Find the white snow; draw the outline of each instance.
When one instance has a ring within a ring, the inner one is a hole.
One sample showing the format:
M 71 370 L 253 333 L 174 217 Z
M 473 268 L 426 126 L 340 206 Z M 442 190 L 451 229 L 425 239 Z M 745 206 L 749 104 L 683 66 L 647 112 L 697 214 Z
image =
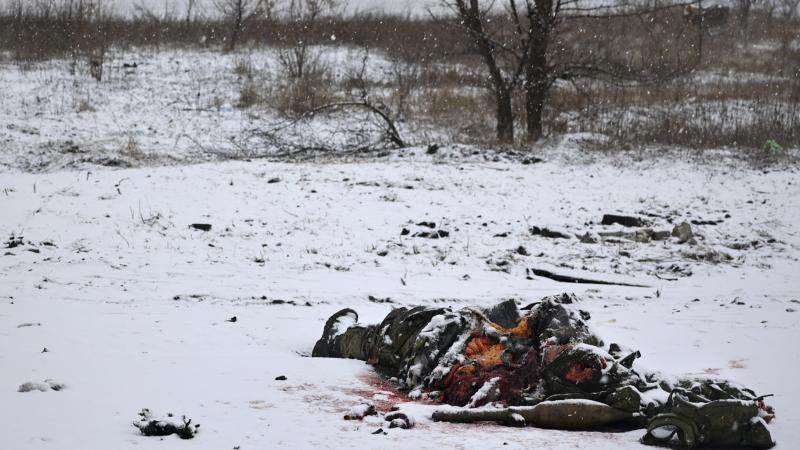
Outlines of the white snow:
M 479 403 L 483 401 L 493 393 L 493 391 L 497 389 L 497 385 L 500 380 L 500 377 L 496 377 L 489 380 L 482 385 L 469 400 L 468 407 L 472 408 L 476 407 Z
M 260 161 L 113 170 L 84 165 L 75 170 L 31 174 L 0 168 L 0 245 L 20 235 L 24 244 L 0 252 L 0 447 L 17 450 L 55 448 L 67 450 L 173 448 L 179 440 L 142 437 L 132 424 L 141 408 L 185 414 L 203 430 L 193 441 L 179 443 L 196 449 L 255 448 L 449 448 L 474 444 L 489 448 L 638 448 L 643 431 L 611 434 L 444 424 L 429 421 L 436 406 L 387 395 L 369 365 L 357 361 L 307 358 L 328 316 L 347 306 L 358 310 L 360 323 L 376 323 L 395 305 L 487 306 L 508 297 L 533 302 L 546 295 L 572 290 L 584 300 L 579 306 L 593 315 L 590 323 L 606 343 L 615 342 L 642 351 L 641 365 L 677 375 L 712 375 L 731 379 L 763 393 L 772 393 L 778 417 L 768 426 L 782 449 L 800 441 L 800 387 L 790 379 L 800 366 L 798 303 L 797 259 L 800 247 L 800 186 L 796 168 L 757 170 L 727 159 L 706 165 L 663 158 L 638 162 L 591 155 L 595 162 L 568 161 L 555 154 L 545 163 L 529 166 L 428 157 L 420 148 L 411 157 L 337 164 L 282 164 Z M 603 213 L 667 212 L 680 219 L 726 219 L 718 226 L 694 226 L 706 246 L 724 250 L 730 242 L 759 242 L 743 250 L 731 250 L 735 262 L 718 264 L 682 258 L 681 251 L 692 248 L 673 242 L 583 244 L 530 236 L 529 226 L 555 225 L 575 233 L 595 230 Z M 413 413 L 418 425 L 410 430 L 390 429 L 377 418 L 352 423 L 342 419 L 351 406 L 371 400 L 375 393 Z M 526 279 L 526 268 L 541 266 L 636 278 L 652 288 L 560 284 L 540 277 Z M 449 223 L 450 237 L 439 241 L 399 236 L 404 225 L 424 220 Z M 21 383 L 53 378 L 69 387 L 60 392 L 18 393 Z M 667 282 L 659 265 L 688 268 L 693 273 Z M 486 260 L 507 258 L 508 270 L 495 272 Z M 207 234 L 187 227 L 198 222 L 214 226 Z M 392 299 L 396 304 L 369 303 L 368 296 Z M 294 300 L 297 304 L 271 304 L 272 299 Z M 513 253 L 522 244 L 532 257 Z M 388 435 L 370 434 L 381 427 Z M 42 326 L 17 328 L 26 322 Z M 389 247 L 386 257 L 375 252 Z

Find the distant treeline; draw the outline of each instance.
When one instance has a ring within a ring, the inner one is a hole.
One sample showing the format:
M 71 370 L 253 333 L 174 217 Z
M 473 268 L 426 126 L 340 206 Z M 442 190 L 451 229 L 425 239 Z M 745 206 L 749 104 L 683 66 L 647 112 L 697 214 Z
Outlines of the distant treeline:
M 194 16 L 183 18 L 176 16 L 163 17 L 145 13 L 124 17 L 97 6 L 100 2 L 89 0 L 25 2 L 17 1 L 0 11 L 0 51 L 7 51 L 15 60 L 38 60 L 84 52 L 100 47 L 226 47 L 231 37 L 233 24 L 224 16 L 210 18 Z M 373 48 L 417 56 L 424 50 L 446 54 L 463 53 L 465 44 L 462 36 L 428 18 L 360 14 L 345 17 L 327 16 L 318 18 L 314 30 L 303 30 L 303 38 L 319 45 L 350 45 Z M 291 41 L 297 32 L 297 24 L 290 19 L 266 16 L 250 16 L 237 32 L 238 45 L 278 45 Z

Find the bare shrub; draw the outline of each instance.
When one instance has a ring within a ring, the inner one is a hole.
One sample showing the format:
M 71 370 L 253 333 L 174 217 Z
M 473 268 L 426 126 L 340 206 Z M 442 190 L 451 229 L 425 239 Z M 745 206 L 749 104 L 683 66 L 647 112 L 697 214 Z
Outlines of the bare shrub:
M 246 27 L 258 17 L 267 17 L 271 15 L 273 2 L 268 0 L 214 0 L 214 4 L 217 10 L 223 18 L 229 32 L 225 49 L 228 52 L 235 50 L 239 44 Z
M 270 104 L 280 112 L 289 116 L 295 116 L 307 113 L 324 105 L 334 102 L 336 98 L 332 87 L 332 83 L 326 73 L 317 71 L 311 74 L 307 74 L 301 79 L 288 79 L 284 84 L 271 99 Z
M 233 71 L 237 76 L 242 77 L 252 78 L 254 74 L 254 69 L 250 60 L 246 58 L 240 58 L 236 60 L 236 62 Z
M 312 49 L 313 37 L 323 15 L 332 11 L 338 4 L 333 0 L 290 0 L 289 7 L 284 20 L 287 27 L 282 34 L 278 36 L 281 47 L 279 58 L 282 65 L 289 76 L 293 78 L 302 78 L 320 70 L 318 66 L 319 60 L 319 54 Z
M 261 88 L 253 80 L 249 80 L 244 83 L 240 89 L 238 102 L 236 106 L 240 108 L 249 108 L 259 104 L 263 101 L 261 93 Z
M 78 112 L 81 113 L 92 112 L 96 112 L 96 108 L 87 100 L 81 100 L 78 106 Z

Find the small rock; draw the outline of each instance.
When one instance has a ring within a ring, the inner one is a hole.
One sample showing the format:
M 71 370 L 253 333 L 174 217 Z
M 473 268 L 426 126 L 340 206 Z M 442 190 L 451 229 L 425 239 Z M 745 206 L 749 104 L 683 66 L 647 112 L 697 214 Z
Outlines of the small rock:
M 672 232 L 672 236 L 678 238 L 678 244 L 690 243 L 695 243 L 693 231 L 691 225 L 685 221 L 679 225 L 675 226 Z
M 191 228 L 202 231 L 207 232 L 211 231 L 212 227 L 213 226 L 209 224 L 195 223 L 196 224 L 191 224 L 190 227 Z
M 664 230 L 660 231 L 652 231 L 651 236 L 652 240 L 658 241 L 662 241 L 667 240 L 671 236 L 671 232 L 667 230 Z
M 598 240 L 596 236 L 591 233 L 587 232 L 582 236 L 580 238 L 580 242 L 586 244 L 594 244 L 598 243 Z
M 275 378 L 275 381 L 287 381 L 288 378 L 284 375 L 282 375 Z
M 18 392 L 25 393 L 35 391 L 46 392 L 51 389 L 47 384 L 43 383 L 33 382 L 26 382 L 18 387 Z
M 516 252 L 518 255 L 525 256 L 530 256 L 530 255 L 527 249 L 523 246 L 519 246 L 516 250 Z
M 59 391 L 63 390 L 66 386 L 65 384 L 49 379 L 41 383 L 39 382 L 28 382 L 23 384 L 18 387 L 18 392 L 25 393 L 35 391 L 46 392 L 51 390 L 55 391 Z
M 180 424 L 167 420 L 156 418 L 149 409 L 144 409 L 139 413 L 140 419 L 133 423 L 133 426 L 139 429 L 143 436 L 163 437 L 175 434 L 182 439 L 192 439 L 199 431 L 200 424 L 192 425 L 192 420 L 182 416 L 182 423 Z M 170 413 L 169 417 L 173 417 Z
M 276 178 L 272 178 L 266 183 L 270 184 L 273 184 L 278 183 L 282 181 L 279 177 L 274 177 Z
M 373 404 L 363 404 L 357 405 L 349 409 L 343 418 L 346 420 L 361 420 L 367 416 L 377 415 L 377 409 Z
M 386 434 L 382 428 L 380 428 L 370 434 L 376 435 L 380 435 L 381 434 L 386 435 Z
M 239 320 L 238 319 L 236 316 L 234 316 L 227 320 L 226 321 L 226 322 L 235 323 Z
M 384 418 L 389 424 L 390 429 L 394 428 L 407 429 L 413 428 L 415 422 L 405 414 L 401 412 L 394 412 L 387 414 Z
M 52 380 L 45 380 L 45 383 L 47 383 L 53 391 L 59 391 L 63 390 L 66 386 L 65 384 Z

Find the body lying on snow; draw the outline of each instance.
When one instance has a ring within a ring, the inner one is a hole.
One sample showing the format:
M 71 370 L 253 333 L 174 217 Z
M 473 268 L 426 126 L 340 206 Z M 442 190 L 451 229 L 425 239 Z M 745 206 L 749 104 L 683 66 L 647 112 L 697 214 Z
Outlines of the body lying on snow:
M 487 310 L 422 307 L 394 309 L 379 325 L 360 325 L 356 311 L 344 309 L 331 317 L 313 351 L 315 357 L 351 358 L 367 361 L 383 373 L 398 380 L 403 388 L 415 394 L 425 391 L 447 404 L 468 408 L 435 413 L 433 419 L 454 422 L 496 421 L 507 424 L 569 429 L 592 429 L 614 424 L 647 428 L 646 443 L 667 444 L 676 440 L 689 447 L 700 445 L 769 448 L 774 445 L 766 425 L 775 415 L 753 391 L 725 381 L 702 379 L 670 380 L 634 369 L 633 364 L 640 354 L 613 343 L 607 346 L 588 327 L 589 314 L 574 307 L 578 300 L 572 293 L 549 297 L 519 310 L 512 299 Z

